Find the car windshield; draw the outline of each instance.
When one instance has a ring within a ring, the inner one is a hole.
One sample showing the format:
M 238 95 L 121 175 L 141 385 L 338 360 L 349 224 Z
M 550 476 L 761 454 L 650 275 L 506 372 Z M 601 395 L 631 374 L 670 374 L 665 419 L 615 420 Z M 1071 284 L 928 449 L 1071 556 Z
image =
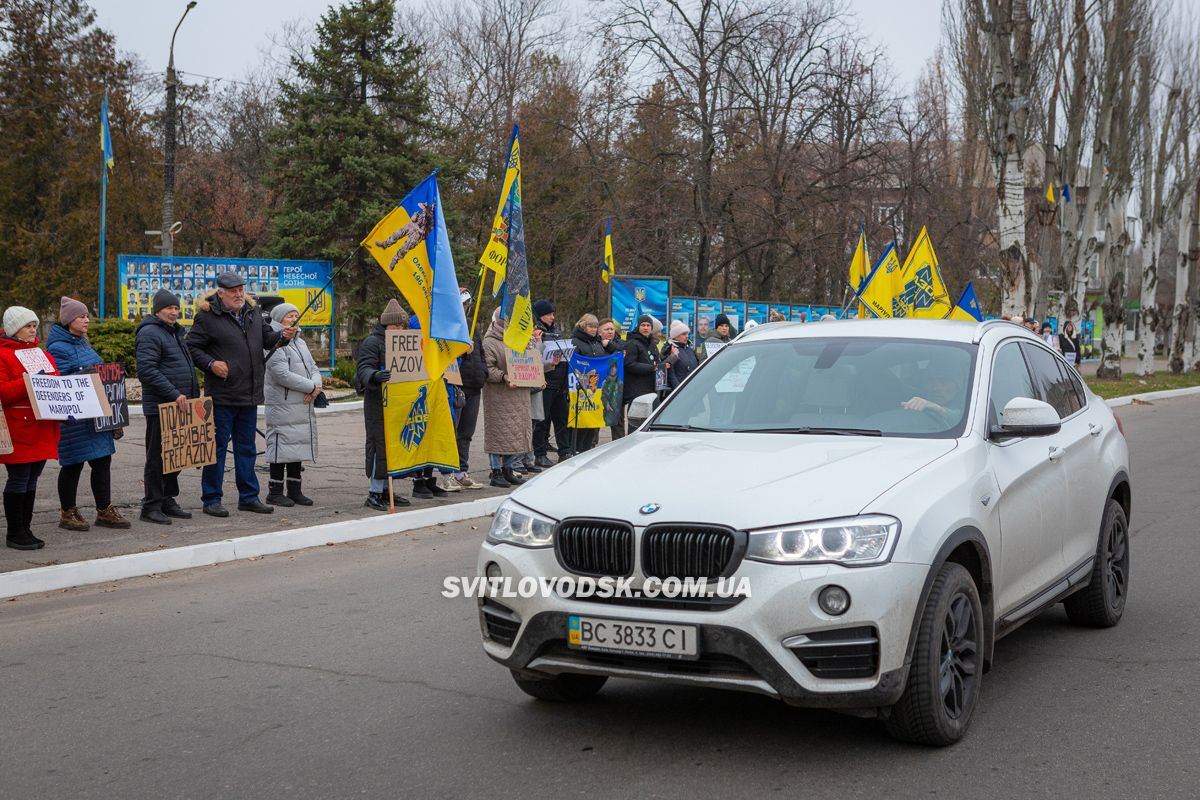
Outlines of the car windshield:
M 785 339 L 733 344 L 717 354 L 667 401 L 648 429 L 813 434 L 954 438 L 960 435 L 965 424 L 976 347 L 968 344 L 922 340 L 838 337 Z

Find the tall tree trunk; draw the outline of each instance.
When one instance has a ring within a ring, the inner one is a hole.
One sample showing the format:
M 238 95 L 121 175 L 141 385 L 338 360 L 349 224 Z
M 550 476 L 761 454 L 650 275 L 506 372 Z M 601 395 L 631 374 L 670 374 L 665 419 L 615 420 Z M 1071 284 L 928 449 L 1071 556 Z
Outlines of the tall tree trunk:
M 1136 375 L 1145 377 L 1154 373 L 1154 349 L 1159 323 L 1156 299 L 1158 284 L 1158 263 L 1162 234 L 1157 225 L 1152 222 L 1149 226 L 1144 225 L 1142 233 L 1142 254 L 1140 298 L 1140 329 L 1138 341 Z M 1147 222 L 1146 216 L 1142 222 Z

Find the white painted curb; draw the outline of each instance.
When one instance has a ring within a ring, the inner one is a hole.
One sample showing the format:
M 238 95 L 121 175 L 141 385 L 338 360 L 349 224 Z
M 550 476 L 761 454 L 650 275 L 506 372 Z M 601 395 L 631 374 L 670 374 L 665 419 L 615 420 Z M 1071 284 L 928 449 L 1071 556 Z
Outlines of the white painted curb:
M 1200 386 L 1143 393 L 1110 399 L 1105 402 L 1111 407 L 1118 407 L 1132 404 L 1135 400 L 1144 401 L 1150 401 L 1158 399 L 1165 399 L 1200 394 Z
M 344 402 L 331 402 L 328 407 L 315 409 L 317 415 L 333 414 L 356 411 L 361 412 L 363 408 L 364 400 L 355 400 Z M 140 401 L 132 401 L 129 409 L 131 417 L 142 417 L 144 414 Z M 257 411 L 260 416 L 265 415 L 265 406 L 257 406 Z
M 447 505 L 249 536 L 160 550 L 15 571 L 0 574 L 0 599 L 217 564 L 235 560 L 375 537 L 483 516 L 493 513 L 507 496 L 503 495 Z

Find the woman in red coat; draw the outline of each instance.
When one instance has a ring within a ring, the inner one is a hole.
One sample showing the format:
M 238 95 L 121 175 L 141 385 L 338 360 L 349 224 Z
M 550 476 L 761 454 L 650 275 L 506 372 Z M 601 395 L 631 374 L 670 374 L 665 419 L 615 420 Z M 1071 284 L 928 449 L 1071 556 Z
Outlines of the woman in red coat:
M 3 494 L 4 511 L 7 524 L 6 546 L 22 550 L 34 550 L 44 546 L 44 542 L 32 535 L 31 524 L 38 479 L 48 459 L 56 458 L 59 436 L 59 423 L 55 421 L 40 421 L 35 418 L 22 376 L 28 372 L 57 374 L 57 369 L 51 356 L 38 348 L 37 330 L 38 320 L 33 311 L 14 305 L 4 311 L 3 318 L 4 336 L 0 337 L 0 402 L 14 448 L 11 453 L 0 455 L 0 462 L 5 465 L 8 475 Z

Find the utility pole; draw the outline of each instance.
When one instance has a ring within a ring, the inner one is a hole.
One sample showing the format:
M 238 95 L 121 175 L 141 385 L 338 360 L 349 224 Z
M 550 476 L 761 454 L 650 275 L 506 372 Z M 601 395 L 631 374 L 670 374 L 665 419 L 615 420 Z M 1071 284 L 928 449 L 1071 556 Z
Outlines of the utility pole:
M 197 4 L 196 0 L 190 1 L 176 26 L 171 40 L 166 78 L 166 91 L 164 143 L 164 179 L 162 241 L 161 247 L 163 256 L 173 256 L 173 214 L 175 173 L 176 125 L 176 92 L 177 80 L 173 58 L 173 51 L 176 34 L 187 15 Z

